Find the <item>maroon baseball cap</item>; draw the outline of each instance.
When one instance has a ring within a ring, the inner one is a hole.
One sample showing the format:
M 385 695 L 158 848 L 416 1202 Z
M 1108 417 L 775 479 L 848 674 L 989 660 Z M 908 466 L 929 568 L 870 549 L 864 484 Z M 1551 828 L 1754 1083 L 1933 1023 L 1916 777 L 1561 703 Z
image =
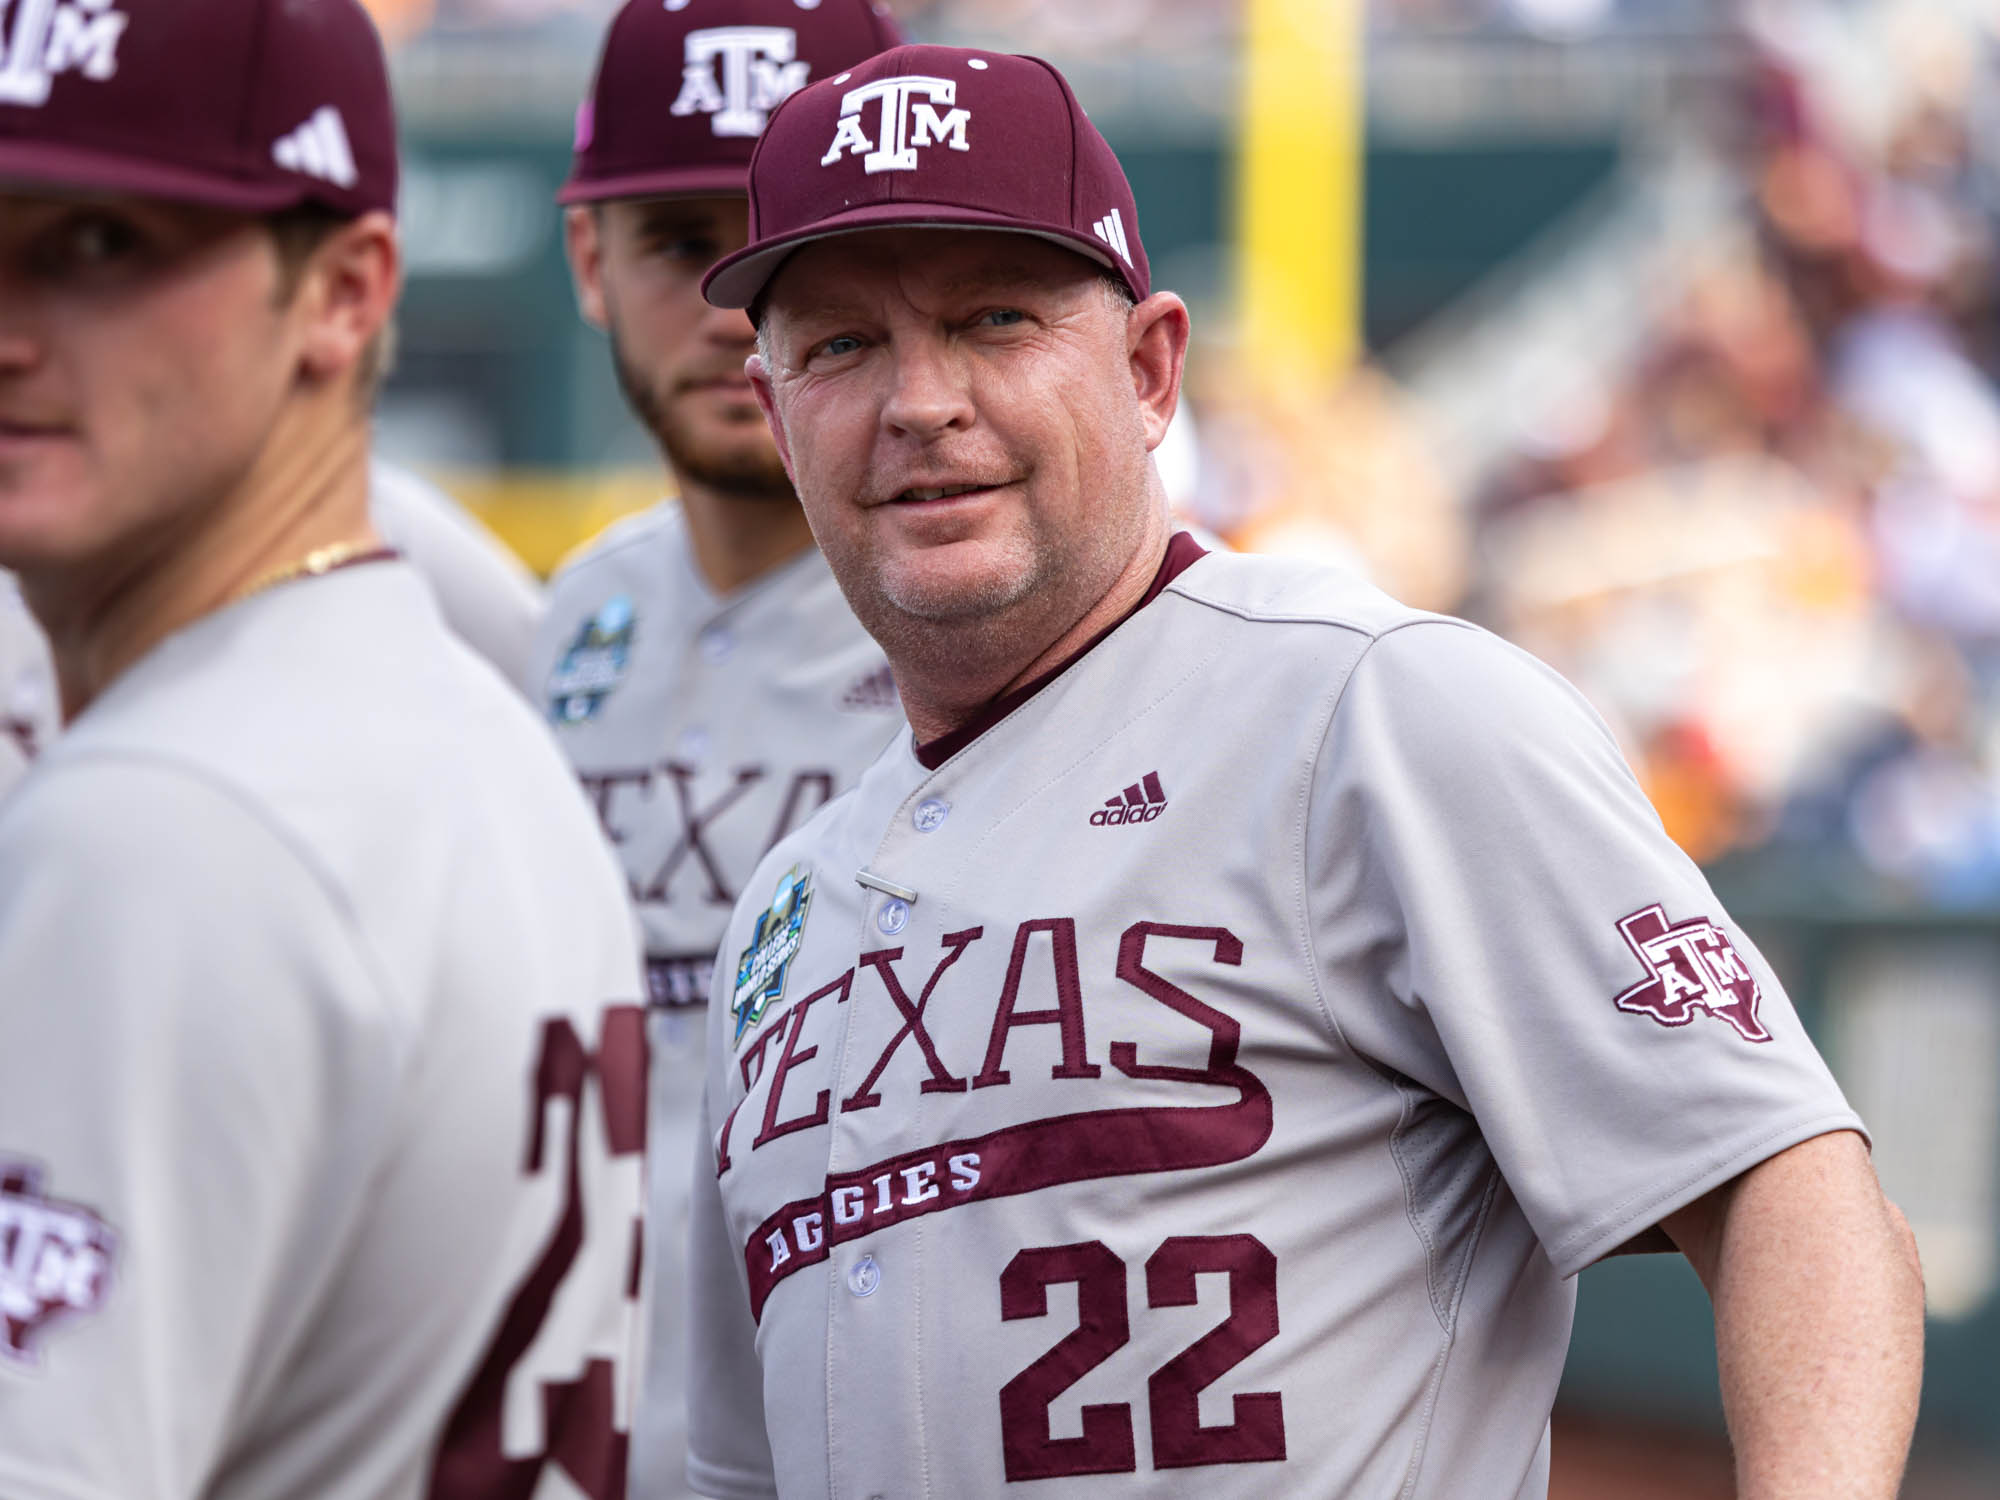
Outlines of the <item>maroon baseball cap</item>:
M 0 11 L 8 23 L 0 39 L 0 186 L 130 194 L 262 214 L 314 201 L 346 215 L 394 207 L 398 174 L 393 110 L 381 42 L 358 0 L 24 0 Z
M 573 204 L 611 199 L 743 192 L 751 155 L 772 111 L 790 94 L 901 42 L 888 11 L 868 0 L 628 0 L 610 24 L 590 94 L 578 109 L 572 173 L 558 194 L 558 203 Z
M 955 47 L 915 45 L 889 51 L 794 95 L 774 116 L 752 159 L 750 171 L 750 244 L 712 267 L 702 286 L 707 301 L 723 308 L 752 306 L 788 255 L 807 242 L 847 232 L 886 227 L 971 228 L 1027 233 L 1053 241 L 1109 267 L 1141 301 L 1151 289 L 1131 188 L 1113 151 L 1085 114 L 1060 71 L 1040 59 Z

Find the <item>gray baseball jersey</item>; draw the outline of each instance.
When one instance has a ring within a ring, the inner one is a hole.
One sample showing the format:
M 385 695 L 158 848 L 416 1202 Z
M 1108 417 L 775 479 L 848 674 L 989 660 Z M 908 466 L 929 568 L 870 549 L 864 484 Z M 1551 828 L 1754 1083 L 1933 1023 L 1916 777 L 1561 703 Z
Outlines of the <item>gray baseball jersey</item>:
M 272 589 L 179 631 L 112 685 L 45 754 L 0 812 L 0 1493 L 47 1500 L 413 1500 L 510 1495 L 610 1500 L 624 1463 L 644 1083 L 640 984 L 620 882 L 573 781 L 524 704 L 447 632 L 413 570 L 382 562 Z
M 814 549 L 728 596 L 718 596 L 699 574 L 679 505 L 667 503 L 618 524 L 556 575 L 527 686 L 543 704 L 621 859 L 643 929 L 653 1017 L 648 1177 L 648 1293 L 644 1364 L 634 1431 L 633 1493 L 638 1500 L 685 1495 L 685 1345 L 681 1286 L 690 1183 L 688 1145 L 695 1132 L 703 1066 L 701 1017 L 718 940 L 750 872 L 770 846 L 850 785 L 904 723 L 885 659 L 849 610 L 822 556 Z
M 13 576 L 0 570 L 0 798 L 23 775 L 35 752 L 52 738 L 59 725 L 59 704 L 46 642 L 22 600 Z
M 693 1482 L 723 1498 L 996 1495 L 1035 1482 L 1061 1496 L 1527 1497 L 1546 1491 L 1546 1422 L 1570 1328 L 1573 1274 L 1699 1195 L 1794 1142 L 1856 1123 L 1771 974 L 1661 827 L 1598 720 L 1554 673 L 1474 626 L 1411 611 L 1331 570 L 1266 557 L 1202 556 L 1178 537 L 1152 600 L 1009 713 L 919 751 L 899 741 L 842 800 L 767 857 L 730 924 L 716 981 L 691 1256 Z

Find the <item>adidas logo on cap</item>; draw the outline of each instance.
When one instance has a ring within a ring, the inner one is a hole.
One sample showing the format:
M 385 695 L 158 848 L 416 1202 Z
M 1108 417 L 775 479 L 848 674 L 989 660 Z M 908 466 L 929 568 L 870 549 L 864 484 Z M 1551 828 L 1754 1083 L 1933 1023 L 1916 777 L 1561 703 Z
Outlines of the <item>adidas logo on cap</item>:
M 1152 821 L 1166 811 L 1167 799 L 1157 772 L 1148 772 L 1140 781 L 1125 788 L 1122 793 L 1107 800 L 1104 807 L 1091 814 L 1089 821 L 1092 826 L 1114 826 Z
M 1127 263 L 1132 261 L 1120 210 L 1115 208 L 1103 218 L 1093 223 L 1092 228 L 1095 235 Z
M 301 125 L 275 143 L 271 152 L 278 166 L 346 188 L 354 187 L 359 175 L 343 120 L 338 110 L 331 106 L 323 106 Z

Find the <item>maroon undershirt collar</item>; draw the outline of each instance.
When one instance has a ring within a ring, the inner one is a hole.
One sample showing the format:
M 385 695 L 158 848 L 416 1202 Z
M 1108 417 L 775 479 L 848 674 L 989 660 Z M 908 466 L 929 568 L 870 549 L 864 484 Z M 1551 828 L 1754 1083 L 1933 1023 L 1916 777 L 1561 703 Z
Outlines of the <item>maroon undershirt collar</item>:
M 1160 567 L 1144 595 L 1129 610 L 1064 661 L 1033 680 L 989 702 L 961 726 L 937 738 L 914 746 L 915 758 L 929 771 L 937 768 L 1041 692 L 1143 608 L 1155 600 L 1175 578 L 1207 552 L 1186 530 L 1173 534 Z

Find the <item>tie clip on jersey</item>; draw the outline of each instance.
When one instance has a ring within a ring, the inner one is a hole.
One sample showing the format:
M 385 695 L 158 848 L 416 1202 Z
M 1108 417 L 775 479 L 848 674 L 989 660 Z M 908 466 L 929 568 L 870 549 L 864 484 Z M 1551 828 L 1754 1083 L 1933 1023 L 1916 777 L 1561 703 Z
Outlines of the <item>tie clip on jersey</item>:
M 893 937 L 900 933 L 907 924 L 910 906 L 918 900 L 918 892 L 914 889 L 896 884 L 862 868 L 855 873 L 855 881 L 865 888 L 878 892 L 887 898 L 876 916 L 877 926 L 884 935 Z
M 239 602 L 287 583 L 305 578 L 315 578 L 350 567 L 395 559 L 401 555 L 395 548 L 371 540 L 349 541 L 331 544 L 313 550 L 302 558 L 273 570 L 259 578 L 233 596 L 230 602 Z

